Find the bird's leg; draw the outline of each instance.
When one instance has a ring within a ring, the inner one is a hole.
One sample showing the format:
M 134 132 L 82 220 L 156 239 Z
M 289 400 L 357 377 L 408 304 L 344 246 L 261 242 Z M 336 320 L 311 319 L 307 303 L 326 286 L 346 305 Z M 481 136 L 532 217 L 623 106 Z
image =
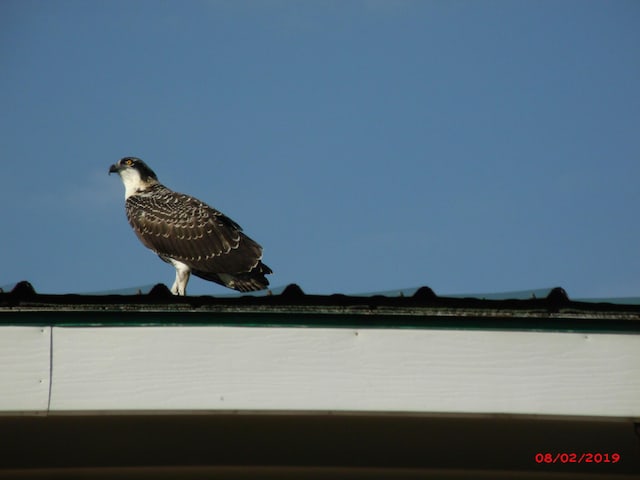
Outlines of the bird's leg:
M 174 284 L 171 288 L 171 292 L 175 295 L 186 295 L 186 288 L 188 281 L 190 277 L 190 268 L 186 265 L 180 262 L 172 260 L 171 264 L 172 263 L 176 269 L 176 276 Z

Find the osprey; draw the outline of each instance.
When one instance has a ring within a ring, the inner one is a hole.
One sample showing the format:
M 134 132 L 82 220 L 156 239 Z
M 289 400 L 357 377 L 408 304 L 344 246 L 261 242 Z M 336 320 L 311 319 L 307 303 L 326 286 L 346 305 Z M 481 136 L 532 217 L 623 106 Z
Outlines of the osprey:
M 156 253 L 163 260 L 173 265 L 176 270 L 176 278 L 171 290 L 175 295 L 185 295 L 188 281 L 191 273 L 199 277 L 242 292 L 266 289 L 269 283 L 265 275 L 273 273 L 271 269 L 262 262 L 262 247 L 246 235 L 238 224 L 220 212 L 194 197 L 172 191 L 159 182 L 155 173 L 139 158 L 125 157 L 110 167 L 109 174 L 118 173 L 125 187 L 125 203 L 127 218 L 135 233 L 144 245 Z

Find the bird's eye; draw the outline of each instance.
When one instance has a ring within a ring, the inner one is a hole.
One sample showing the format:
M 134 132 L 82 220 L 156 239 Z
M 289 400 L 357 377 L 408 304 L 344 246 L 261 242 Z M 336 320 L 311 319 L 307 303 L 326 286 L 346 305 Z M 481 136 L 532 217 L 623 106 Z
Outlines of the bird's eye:
M 133 165 L 133 160 L 131 159 L 127 159 L 123 162 L 126 166 L 130 166 Z

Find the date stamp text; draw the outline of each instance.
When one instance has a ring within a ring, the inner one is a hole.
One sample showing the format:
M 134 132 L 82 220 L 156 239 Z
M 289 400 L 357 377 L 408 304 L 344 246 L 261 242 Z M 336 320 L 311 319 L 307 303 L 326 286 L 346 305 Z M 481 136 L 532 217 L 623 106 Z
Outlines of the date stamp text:
M 554 464 L 559 463 L 563 464 L 572 463 L 583 464 L 581 463 L 602 464 L 614 464 L 621 461 L 621 454 L 614 452 L 607 453 L 603 452 L 539 452 L 534 455 L 535 462 L 539 464 Z

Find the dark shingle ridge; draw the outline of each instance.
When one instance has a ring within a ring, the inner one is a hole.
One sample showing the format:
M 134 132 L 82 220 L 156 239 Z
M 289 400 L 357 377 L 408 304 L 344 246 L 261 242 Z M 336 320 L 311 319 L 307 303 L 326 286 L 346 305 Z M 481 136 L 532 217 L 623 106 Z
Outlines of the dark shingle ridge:
M 493 298 L 450 296 L 439 296 L 428 286 L 418 287 L 410 297 L 400 292 L 394 295 L 376 294 L 356 295 L 334 294 L 326 295 L 308 294 L 297 284 L 289 284 L 278 294 L 255 295 L 215 296 L 206 295 L 194 296 L 173 296 L 165 284 L 156 284 L 145 294 L 140 290 L 135 294 L 39 294 L 28 281 L 20 281 L 10 292 L 0 292 L 0 307 L 39 306 L 55 308 L 56 305 L 101 305 L 105 306 L 122 304 L 133 305 L 143 305 L 147 304 L 203 307 L 209 305 L 288 305 L 333 306 L 359 305 L 397 307 L 448 307 L 497 309 L 502 308 L 513 308 L 554 310 L 571 307 L 596 311 L 619 311 L 640 312 L 640 305 L 571 300 L 566 291 L 561 287 L 552 288 L 546 296 L 541 298 L 534 296 L 526 299 L 518 298 Z

